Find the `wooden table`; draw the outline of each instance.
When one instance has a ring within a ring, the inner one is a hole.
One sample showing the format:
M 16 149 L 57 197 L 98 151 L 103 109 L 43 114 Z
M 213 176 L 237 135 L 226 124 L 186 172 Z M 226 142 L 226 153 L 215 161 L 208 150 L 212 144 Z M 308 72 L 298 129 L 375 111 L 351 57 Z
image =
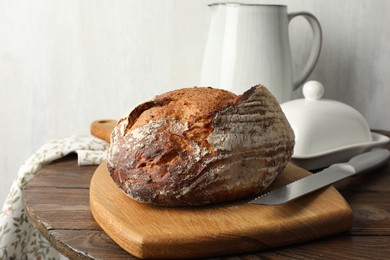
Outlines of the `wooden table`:
M 92 217 L 89 206 L 89 183 L 97 166 L 78 167 L 76 155 L 71 155 L 45 166 L 28 184 L 24 192 L 24 201 L 29 219 L 50 242 L 55 248 L 71 259 L 136 259 L 116 245 L 98 225 Z M 318 240 L 269 250 L 235 256 L 234 259 L 257 259 L 261 258 L 282 259 L 312 259 L 316 258 L 329 259 L 388 259 L 390 255 L 390 162 L 386 166 L 374 172 L 344 180 L 334 185 L 349 203 L 353 210 L 354 218 L 353 227 L 349 232 Z M 390 132 L 380 131 L 379 132 L 390 137 Z M 213 258 L 214 259 L 229 259 L 229 257 Z M 390 150 L 390 143 L 386 146 Z

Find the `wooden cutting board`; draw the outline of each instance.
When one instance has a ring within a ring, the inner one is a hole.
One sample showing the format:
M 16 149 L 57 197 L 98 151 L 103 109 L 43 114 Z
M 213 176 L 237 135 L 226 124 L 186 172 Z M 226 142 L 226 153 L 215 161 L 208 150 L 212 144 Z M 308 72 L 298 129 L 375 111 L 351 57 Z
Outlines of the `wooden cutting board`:
M 91 134 L 109 143 L 110 141 L 110 136 L 112 129 L 116 126 L 117 122 L 117 121 L 110 119 L 105 119 L 101 120 L 96 120 L 92 122 L 90 126 L 90 130 Z
M 141 258 L 175 258 L 202 257 L 241 253 L 292 244 L 327 236 L 349 230 L 352 226 L 352 210 L 335 188 L 329 187 L 307 196 L 288 203 L 276 206 L 269 206 L 249 204 L 244 201 L 190 208 L 164 208 L 151 206 L 134 201 L 118 188 L 109 175 L 105 161 L 97 169 L 92 178 L 90 189 L 90 208 L 95 219 L 105 232 L 120 246 L 131 254 Z M 278 187 L 309 174 L 308 172 L 296 166 L 289 164 L 283 173 L 273 183 L 270 189 Z

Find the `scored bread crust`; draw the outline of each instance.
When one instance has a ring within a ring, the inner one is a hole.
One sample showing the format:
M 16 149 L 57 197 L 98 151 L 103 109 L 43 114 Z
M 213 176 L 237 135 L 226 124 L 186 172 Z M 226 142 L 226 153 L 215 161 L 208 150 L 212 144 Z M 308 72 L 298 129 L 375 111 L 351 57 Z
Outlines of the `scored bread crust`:
M 130 197 L 138 201 L 161 206 L 183 206 L 200 205 L 241 199 L 256 196 L 266 188 L 285 167 L 292 154 L 294 145 L 294 134 L 277 101 L 264 86 L 258 85 L 239 96 L 225 90 L 209 88 L 187 88 L 173 91 L 157 96 L 152 100 L 139 105 L 126 117 L 119 120 L 111 135 L 111 143 L 108 151 L 107 164 L 112 179 Z

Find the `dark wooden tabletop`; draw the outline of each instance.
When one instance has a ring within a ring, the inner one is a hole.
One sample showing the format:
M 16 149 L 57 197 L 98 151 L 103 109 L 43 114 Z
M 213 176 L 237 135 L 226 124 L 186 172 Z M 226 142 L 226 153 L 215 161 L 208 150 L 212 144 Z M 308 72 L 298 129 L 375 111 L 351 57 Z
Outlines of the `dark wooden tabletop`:
M 30 220 L 51 243 L 58 250 L 71 259 L 136 259 L 115 244 L 94 220 L 89 207 L 89 185 L 96 166 L 78 167 L 76 155 L 71 155 L 45 166 L 28 184 L 24 192 L 24 201 Z M 373 172 L 343 180 L 334 185 L 345 198 L 353 210 L 354 220 L 352 229 L 348 232 L 313 241 L 262 251 L 227 257 L 213 258 L 214 259 L 342 259 L 388 259 L 390 255 L 390 162 L 387 165 Z M 379 132 L 390 137 L 390 132 L 380 131 Z M 390 143 L 385 147 L 390 150 Z

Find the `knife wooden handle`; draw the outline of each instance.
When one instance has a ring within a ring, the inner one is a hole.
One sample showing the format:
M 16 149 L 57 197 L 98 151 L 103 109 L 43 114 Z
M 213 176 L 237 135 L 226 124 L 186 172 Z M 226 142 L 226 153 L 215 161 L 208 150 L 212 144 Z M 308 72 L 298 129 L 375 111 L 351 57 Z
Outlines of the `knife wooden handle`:
M 97 120 L 92 122 L 90 128 L 91 133 L 92 135 L 101 139 L 109 143 L 110 141 L 110 135 L 114 127 L 116 126 L 117 122 L 117 121 L 109 119 L 107 120 Z

